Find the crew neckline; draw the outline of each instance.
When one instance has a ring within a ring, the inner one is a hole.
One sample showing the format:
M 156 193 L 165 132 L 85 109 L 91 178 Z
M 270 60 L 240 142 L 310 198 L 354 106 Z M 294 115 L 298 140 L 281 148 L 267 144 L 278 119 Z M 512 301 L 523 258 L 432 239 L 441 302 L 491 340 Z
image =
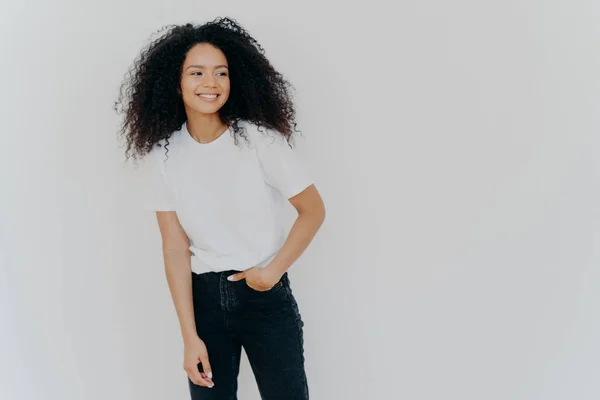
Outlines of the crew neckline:
M 216 148 L 222 146 L 226 143 L 225 136 L 230 136 L 231 132 L 230 126 L 219 136 L 215 139 L 210 142 L 206 143 L 201 143 L 196 140 L 187 129 L 187 119 L 183 124 L 182 128 L 182 132 L 189 142 L 191 142 L 194 147 L 205 149 L 211 149 Z

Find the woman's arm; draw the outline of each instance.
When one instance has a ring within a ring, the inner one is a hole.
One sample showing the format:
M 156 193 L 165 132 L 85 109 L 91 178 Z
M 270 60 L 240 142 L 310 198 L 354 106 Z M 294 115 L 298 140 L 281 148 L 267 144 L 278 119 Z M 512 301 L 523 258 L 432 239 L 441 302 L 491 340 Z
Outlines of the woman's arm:
M 325 207 L 321 197 L 314 184 L 307 187 L 304 191 L 289 199 L 290 203 L 294 206 L 298 213 L 298 216 L 290 231 L 286 240 L 277 254 L 266 268 L 277 272 L 278 277 L 284 274 L 306 249 L 320 228 L 325 218 Z
M 198 337 L 195 321 L 193 303 L 191 261 L 191 253 L 189 249 L 189 238 L 181 226 L 175 211 L 160 211 L 156 213 L 162 238 L 162 246 L 165 264 L 166 276 L 179 321 L 184 343 L 184 368 L 192 382 L 201 386 L 213 387 L 212 374 L 207 349 L 202 339 Z M 198 363 L 202 363 L 203 373 L 198 368 Z
M 184 342 L 197 336 L 193 307 L 191 263 L 191 253 L 189 250 L 189 238 L 181 226 L 175 211 L 160 211 L 156 213 L 160 231 L 162 238 L 162 249 L 164 258 L 166 275 L 169 287 L 179 321 Z
M 325 218 L 325 207 L 322 199 L 316 187 L 312 184 L 298 194 L 289 199 L 290 203 L 297 209 L 298 216 L 287 237 L 286 240 L 272 261 L 265 268 L 251 268 L 245 271 L 231 275 L 228 279 L 231 281 L 237 281 L 245 278 L 249 285 L 257 290 L 267 290 L 272 287 L 300 256 L 306 249 L 320 228 Z

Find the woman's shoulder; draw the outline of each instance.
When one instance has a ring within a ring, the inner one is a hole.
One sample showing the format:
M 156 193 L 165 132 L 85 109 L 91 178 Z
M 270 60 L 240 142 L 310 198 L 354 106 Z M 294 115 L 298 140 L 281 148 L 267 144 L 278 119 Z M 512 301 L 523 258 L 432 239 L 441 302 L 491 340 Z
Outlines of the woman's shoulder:
M 241 125 L 247 129 L 245 129 L 248 139 L 252 142 L 261 145 L 272 143 L 276 141 L 285 141 L 285 137 L 275 130 L 264 126 L 260 126 L 257 124 L 252 122 L 244 121 Z
M 152 147 L 148 154 L 150 156 L 155 157 L 159 154 L 163 154 L 168 151 L 172 151 L 182 144 L 182 137 L 183 135 L 182 130 L 182 126 L 172 132 L 167 138 L 163 138 L 158 140 Z
M 174 156 L 179 153 L 177 150 L 177 140 L 172 140 L 175 138 L 171 137 L 162 139 L 155 143 L 145 156 L 146 163 L 149 163 L 161 165 L 161 169 L 162 167 L 167 165 L 167 161 Z

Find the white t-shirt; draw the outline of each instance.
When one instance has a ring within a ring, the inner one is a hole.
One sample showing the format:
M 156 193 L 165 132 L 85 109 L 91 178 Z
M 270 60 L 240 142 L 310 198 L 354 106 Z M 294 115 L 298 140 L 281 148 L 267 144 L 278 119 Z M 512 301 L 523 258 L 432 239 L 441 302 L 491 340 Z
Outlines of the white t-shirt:
M 286 201 L 312 184 L 313 180 L 294 149 L 290 148 L 284 137 L 273 131 L 262 128 L 259 132 L 255 124 L 240 122 L 245 127 L 249 144 L 244 137 L 238 137 L 237 146 L 229 129 L 211 143 L 201 144 L 189 134 L 186 123 L 172 134 L 165 154 L 166 139 L 159 141 L 163 147 L 155 146 L 146 157 L 146 184 L 143 201 L 145 210 L 158 211 L 176 211 L 178 218 L 190 241 L 191 268 L 194 273 L 216 272 L 230 270 L 242 271 L 252 267 L 264 267 L 271 261 L 285 241 L 284 220 L 284 205 Z

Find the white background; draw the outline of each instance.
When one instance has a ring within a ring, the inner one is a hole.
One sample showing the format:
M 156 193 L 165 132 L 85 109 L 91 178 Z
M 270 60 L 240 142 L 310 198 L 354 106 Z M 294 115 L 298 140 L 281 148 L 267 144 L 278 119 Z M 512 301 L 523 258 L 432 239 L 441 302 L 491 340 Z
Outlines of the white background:
M 4 400 L 156 400 L 189 398 L 179 328 L 164 275 L 158 231 L 154 215 L 141 209 L 136 193 L 136 167 L 125 163 L 117 131 L 120 120 L 112 108 L 123 75 L 152 34 L 165 24 L 208 21 L 219 15 L 235 17 L 264 46 L 271 61 L 296 87 L 299 127 L 305 134 L 298 147 L 326 202 L 328 218 L 311 246 L 289 272 L 305 323 L 305 352 L 312 399 L 503 400 L 583 400 L 600 398 L 600 192 L 599 179 L 600 7 L 597 2 L 580 0 L 546 1 L 414 0 L 399 2 L 252 1 L 220 2 L 137 0 L 88 1 L 3 1 L 0 16 L 1 141 L 0 150 L 0 398 Z M 240 400 L 260 398 L 246 359 L 240 377 Z

